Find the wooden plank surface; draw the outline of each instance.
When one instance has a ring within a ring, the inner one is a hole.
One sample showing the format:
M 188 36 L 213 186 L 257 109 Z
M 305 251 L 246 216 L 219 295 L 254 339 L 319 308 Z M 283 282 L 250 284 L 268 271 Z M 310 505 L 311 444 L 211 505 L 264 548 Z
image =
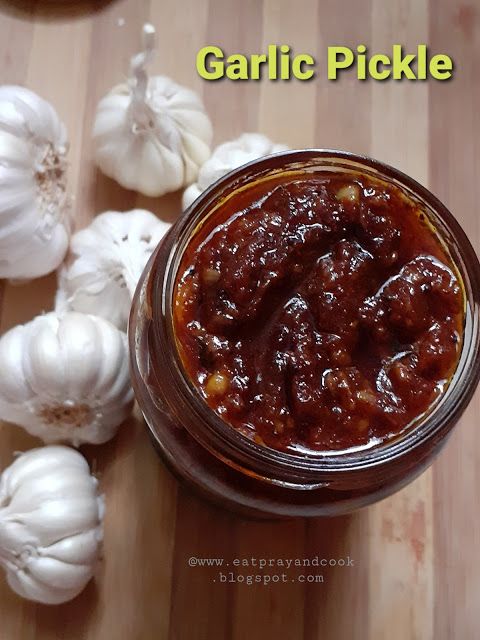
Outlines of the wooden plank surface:
M 296 0 L 111 0 L 37 0 L 0 1 L 0 82 L 25 84 L 53 102 L 70 130 L 70 185 L 75 197 L 75 219 L 79 228 L 100 211 L 143 206 L 172 221 L 181 207 L 179 193 L 153 200 L 123 190 L 94 171 L 90 135 L 95 104 L 108 89 L 124 77 L 131 52 L 138 46 L 141 24 L 150 19 L 157 27 L 161 44 L 153 69 L 201 91 L 215 124 L 216 143 L 255 129 L 291 146 L 335 147 L 371 154 L 402 169 L 429 186 L 454 211 L 477 249 L 480 245 L 478 157 L 480 140 L 477 113 L 480 102 L 480 3 L 451 0 Z M 0 640 L 225 640 L 267 640 L 279 638 L 314 640 L 445 640 L 478 638 L 478 605 L 480 601 L 480 435 L 478 429 L 479 397 L 478 393 L 450 442 L 431 470 L 396 496 L 350 517 L 327 520 L 268 523 L 249 522 L 212 508 L 179 489 L 153 452 L 139 418 L 131 420 L 112 443 L 83 450 L 99 475 L 107 498 L 105 556 L 97 577 L 76 601 L 56 608 L 41 607 L 16 598 L 0 578 Z M 310 52 L 323 65 L 327 44 L 368 45 L 372 51 L 385 52 L 397 41 L 410 47 L 427 42 L 435 52 L 452 54 L 457 69 L 452 82 L 359 82 L 351 76 L 327 83 L 324 72 L 311 82 L 203 82 L 193 67 L 197 50 L 207 44 L 217 44 L 232 52 L 259 52 L 267 43 L 287 43 L 300 52 Z M 188 558 L 301 558 L 350 556 L 355 566 L 325 570 L 323 584 L 222 584 L 216 567 L 189 567 Z M 49 277 L 19 287 L 0 283 L 1 331 L 51 308 L 56 279 Z M 38 444 L 19 429 L 0 424 L 0 469 L 10 463 L 13 452 Z

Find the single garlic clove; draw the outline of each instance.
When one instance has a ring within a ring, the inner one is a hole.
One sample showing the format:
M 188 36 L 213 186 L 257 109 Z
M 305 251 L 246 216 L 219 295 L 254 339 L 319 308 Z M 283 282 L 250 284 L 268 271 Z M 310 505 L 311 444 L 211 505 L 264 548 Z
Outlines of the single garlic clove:
M 92 529 L 61 540 L 47 547 L 40 547 L 38 550 L 39 555 L 51 557 L 66 563 L 71 563 L 77 565 L 81 565 L 90 564 L 95 561 L 97 556 L 99 539 L 97 530 Z
M 82 584 L 73 589 L 55 589 L 37 580 L 23 569 L 22 571 L 11 572 L 7 574 L 7 581 L 12 590 L 22 597 L 32 601 L 44 604 L 57 605 L 72 600 L 85 588 L 86 584 Z

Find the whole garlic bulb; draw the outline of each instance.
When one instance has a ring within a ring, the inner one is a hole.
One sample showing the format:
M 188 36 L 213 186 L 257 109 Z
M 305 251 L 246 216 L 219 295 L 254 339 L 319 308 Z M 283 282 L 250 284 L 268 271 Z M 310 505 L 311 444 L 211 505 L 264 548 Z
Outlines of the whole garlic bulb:
M 22 597 L 46 604 L 58 604 L 71 600 L 81 592 L 92 577 L 98 559 L 103 537 L 102 525 L 104 510 L 103 497 L 99 496 L 97 480 L 91 475 L 87 462 L 81 454 L 71 448 L 60 446 L 49 446 L 24 452 L 0 475 L 0 564 L 6 570 L 8 585 Z
M 184 192 L 182 203 L 184 209 L 188 208 L 199 195 L 212 184 L 232 170 L 260 157 L 287 150 L 288 146 L 273 143 L 266 136 L 256 133 L 244 133 L 239 138 L 219 145 L 213 152 L 210 158 L 201 167 L 196 182 L 188 187 Z
M 199 167 L 209 158 L 212 135 L 212 126 L 199 96 L 191 90 L 177 84 L 167 77 L 159 76 L 148 78 L 145 67 L 153 56 L 155 44 L 155 28 L 148 23 L 143 29 L 144 41 L 144 51 L 132 58 L 129 82 L 116 87 L 100 101 L 96 114 L 93 133 L 96 162 L 101 170 L 125 188 L 136 190 L 148 196 L 157 196 L 179 189 L 195 180 Z
M 27 324 L 14 327 L 0 338 L 0 361 L 3 365 L 0 380 L 0 418 L 24 427 L 28 432 L 43 439 L 45 443 L 58 442 L 71 442 L 75 447 L 83 443 L 102 443 L 112 438 L 120 425 L 130 413 L 133 402 L 133 393 L 130 382 L 127 340 L 126 335 L 103 318 L 72 312 L 62 315 L 52 312 L 36 318 Z
M 68 145 L 65 127 L 52 106 L 33 92 L 18 86 L 0 86 L 0 278 L 28 279 L 44 275 L 57 268 L 63 259 L 68 246 L 69 227 L 68 212 L 69 204 L 66 191 L 66 154 Z
M 161 221 L 148 211 L 138 209 L 123 213 L 110 211 L 97 216 L 89 226 L 73 235 L 71 242 L 71 251 L 74 259 L 69 266 L 62 269 L 59 275 L 59 287 L 56 300 L 57 312 L 69 309 L 93 314 L 106 318 L 122 330 L 126 329 L 132 300 L 138 281 L 151 254 L 170 227 L 168 223 Z

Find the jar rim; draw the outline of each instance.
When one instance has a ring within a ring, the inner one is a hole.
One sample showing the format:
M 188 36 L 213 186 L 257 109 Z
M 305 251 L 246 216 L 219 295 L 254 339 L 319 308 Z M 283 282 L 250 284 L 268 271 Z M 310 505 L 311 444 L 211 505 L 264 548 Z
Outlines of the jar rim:
M 453 215 L 441 201 L 425 187 L 405 173 L 378 160 L 346 151 L 326 149 L 302 149 L 284 151 L 252 161 L 230 172 L 208 187 L 174 224 L 165 240 L 167 257 L 163 269 L 152 266 L 152 314 L 154 340 L 159 347 L 162 343 L 162 332 L 171 343 L 174 351 L 170 373 L 172 384 L 198 421 L 193 434 L 188 425 L 184 425 L 198 441 L 233 466 L 243 468 L 247 465 L 268 473 L 278 471 L 314 474 L 372 469 L 399 458 L 433 438 L 442 438 L 458 419 L 470 400 L 480 376 L 480 328 L 479 321 L 480 289 L 480 264 L 470 241 Z M 370 448 L 361 448 L 357 451 L 338 451 L 299 454 L 281 451 L 258 444 L 245 436 L 225 421 L 205 402 L 186 372 L 177 348 L 173 320 L 173 301 L 178 267 L 184 250 L 193 231 L 211 214 L 227 192 L 232 196 L 240 185 L 264 176 L 269 178 L 277 172 L 296 171 L 308 169 L 359 172 L 396 185 L 412 199 L 419 201 L 429 215 L 442 224 L 442 232 L 448 235 L 457 254 L 451 258 L 461 274 L 465 290 L 466 307 L 464 332 L 461 351 L 455 372 L 448 387 L 432 410 L 428 411 L 420 422 L 395 438 Z

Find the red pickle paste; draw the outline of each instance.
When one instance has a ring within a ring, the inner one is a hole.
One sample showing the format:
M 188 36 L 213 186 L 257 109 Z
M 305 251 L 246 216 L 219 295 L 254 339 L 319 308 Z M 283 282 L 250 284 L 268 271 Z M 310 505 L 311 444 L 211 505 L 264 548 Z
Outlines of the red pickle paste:
M 366 177 L 327 172 L 321 175 L 285 174 L 255 183 L 225 199 L 192 237 L 184 253 L 175 285 L 174 324 L 177 344 L 186 373 L 210 407 L 233 428 L 261 445 L 292 453 L 328 452 L 372 447 L 401 434 L 430 409 L 444 391 L 456 367 L 462 342 L 464 298 L 460 277 L 437 233 L 421 209 L 395 186 Z

